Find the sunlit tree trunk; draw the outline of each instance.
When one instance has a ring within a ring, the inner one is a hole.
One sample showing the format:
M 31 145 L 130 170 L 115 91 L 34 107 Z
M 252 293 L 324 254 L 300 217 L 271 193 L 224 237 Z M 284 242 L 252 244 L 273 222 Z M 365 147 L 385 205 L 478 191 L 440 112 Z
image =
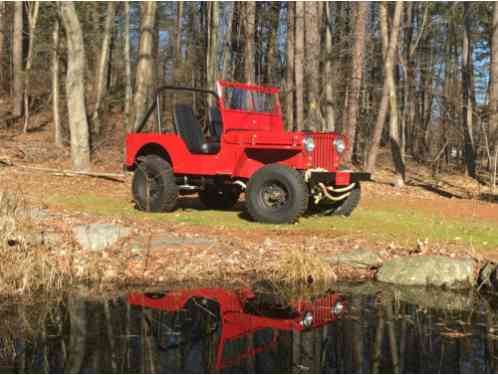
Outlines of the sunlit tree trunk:
M 396 84 L 394 76 L 395 56 L 395 52 L 397 49 L 401 18 L 403 9 L 403 3 L 399 1 L 395 3 L 395 12 L 392 24 L 392 32 L 384 64 L 385 76 L 389 93 L 390 121 L 389 131 L 392 155 L 396 173 L 397 175 L 395 185 L 401 188 L 404 184 L 405 178 L 405 165 L 401 154 L 399 130 L 398 111 L 398 104 L 396 88 Z M 384 40 L 388 40 L 388 3 L 384 2 L 380 4 L 380 18 L 381 30 Z
M 4 84 L 4 80 L 6 79 L 5 68 L 6 64 L 5 59 L 6 54 L 5 53 L 6 28 L 6 17 L 5 12 L 6 10 L 5 1 L 0 1 L 0 89 L 2 89 Z
M 60 116 L 60 94 L 59 71 L 59 33 L 60 26 L 59 21 L 57 18 L 54 23 L 52 34 L 52 105 L 54 128 L 54 142 L 57 147 L 62 147 L 63 145 L 62 132 Z
M 86 110 L 85 97 L 85 55 L 84 44 L 81 27 L 73 1 L 59 3 L 61 16 L 65 30 L 67 45 L 67 57 L 66 96 L 69 118 L 69 124 L 71 136 L 71 153 L 72 165 L 74 169 L 84 171 L 90 169 L 90 160 L 89 131 Z
M 233 24 L 235 19 L 235 15 L 237 11 L 238 6 L 238 2 L 233 2 L 232 7 L 228 21 L 227 29 L 224 36 L 223 55 L 222 78 L 228 80 L 232 78 L 229 75 L 230 69 L 229 69 L 231 53 L 234 47 L 232 42 L 233 38 L 232 32 L 233 28 Z
M 181 46 L 182 26 L 181 22 L 183 15 L 183 1 L 177 2 L 176 17 L 175 40 L 175 61 L 173 71 L 173 81 L 178 84 L 179 75 L 179 71 L 181 64 L 182 60 L 181 53 Z
M 304 21 L 305 13 L 304 2 L 298 0 L 295 4 L 295 60 L 294 64 L 295 72 L 296 112 L 296 117 L 294 125 L 294 130 L 303 130 L 304 126 L 304 53 L 305 55 L 304 46 L 305 41 L 304 34 Z
M 493 22 L 491 30 L 492 30 L 491 47 L 491 62 L 490 69 L 491 77 L 489 97 L 489 144 L 491 160 L 490 171 L 490 184 L 492 192 L 494 193 L 496 185 L 496 178 L 498 150 L 498 3 L 494 3 Z
M 296 3 L 289 2 L 287 5 L 288 7 L 288 16 L 287 25 L 288 29 L 287 38 L 287 60 L 286 83 L 286 113 L 287 127 L 290 131 L 294 129 L 294 88 L 295 68 L 294 64 L 295 58 L 295 7 Z
M 244 32 L 245 40 L 244 63 L 244 73 L 246 82 L 255 83 L 255 41 L 256 3 L 253 1 L 248 1 L 244 3 Z
M 124 5 L 124 50 L 125 76 L 125 106 L 124 104 L 125 123 L 126 129 L 130 129 L 130 111 L 132 96 L 132 88 L 130 52 L 130 15 L 129 2 L 125 0 Z
M 92 120 L 94 128 L 96 134 L 100 134 L 101 130 L 101 124 L 100 115 L 102 103 L 107 91 L 107 85 L 111 45 L 112 32 L 113 28 L 116 9 L 116 3 L 112 1 L 107 3 L 107 12 L 100 56 L 97 73 L 97 81 L 96 100 L 95 109 L 93 113 Z
M 31 4 L 28 2 L 26 2 L 28 10 L 29 33 L 29 37 L 28 52 L 26 62 L 24 80 L 25 78 L 24 87 L 24 123 L 23 132 L 26 133 L 28 129 L 30 110 L 29 96 L 30 94 L 30 78 L 32 66 L 33 58 L 33 50 L 39 11 L 40 2 L 36 1 Z
M 365 43 L 366 28 L 369 4 L 368 2 L 362 1 L 355 3 L 356 10 L 354 32 L 354 41 L 352 61 L 352 66 L 347 107 L 347 113 L 345 119 L 343 128 L 344 132 L 349 138 L 350 146 L 346 151 L 344 158 L 344 162 L 350 162 L 353 154 L 356 135 L 357 122 L 360 108 L 359 104 L 361 91 L 361 87 L 364 67 Z
M 331 11 L 331 4 L 328 2 L 324 2 L 323 5 L 325 9 L 326 18 L 325 35 L 326 60 L 325 65 L 325 88 L 326 110 L 326 130 L 331 131 L 335 131 L 335 111 L 334 98 L 333 79 L 334 79 L 332 71 L 332 56 L 333 48 L 331 26 L 331 20 L 332 16 Z
M 212 2 L 208 4 L 208 39 L 207 62 L 207 85 L 209 89 L 213 90 L 217 76 L 217 61 L 216 61 L 218 46 L 219 16 L 219 2 Z
M 13 63 L 14 69 L 13 80 L 14 110 L 13 112 L 14 116 L 19 117 L 23 115 L 23 9 L 24 3 L 20 1 L 16 1 L 14 4 L 14 22 L 12 42 Z
M 472 49 L 470 35 L 470 6 L 468 2 L 463 2 L 464 12 L 464 23 L 463 46 L 462 54 L 463 60 L 462 72 L 463 102 L 463 120 L 464 142 L 464 155 L 467 168 L 467 172 L 470 177 L 476 177 L 476 160 L 473 130 L 473 111 L 472 94 L 473 90 L 472 85 Z
M 320 4 L 315 1 L 306 1 L 304 4 L 304 18 L 305 28 L 300 31 L 305 33 L 305 46 L 304 53 L 305 75 L 306 85 L 308 89 L 307 101 L 308 103 L 308 110 L 306 118 L 307 128 L 314 129 L 321 132 L 323 125 L 323 121 L 320 110 L 320 54 L 321 50 L 320 35 L 321 22 L 319 16 L 319 10 Z M 299 27 L 297 31 L 299 34 Z
M 153 51 L 155 28 L 156 13 L 157 3 L 153 2 L 145 2 L 141 3 L 142 11 L 142 16 L 141 31 L 139 49 L 139 59 L 136 72 L 136 84 L 135 88 L 133 117 L 131 123 L 132 127 L 129 131 L 136 130 L 140 124 L 147 109 L 148 98 L 152 89 L 153 69 L 154 71 Z

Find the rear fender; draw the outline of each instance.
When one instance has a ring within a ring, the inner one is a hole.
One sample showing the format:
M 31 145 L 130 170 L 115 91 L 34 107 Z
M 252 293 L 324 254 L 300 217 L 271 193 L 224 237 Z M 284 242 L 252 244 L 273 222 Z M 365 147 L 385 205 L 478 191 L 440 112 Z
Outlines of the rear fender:
M 140 158 L 149 155 L 156 155 L 167 161 L 173 166 L 172 160 L 168 152 L 162 145 L 155 143 L 149 143 L 144 145 L 139 149 L 137 151 L 133 157 L 132 163 L 128 163 L 128 170 L 134 170 Z

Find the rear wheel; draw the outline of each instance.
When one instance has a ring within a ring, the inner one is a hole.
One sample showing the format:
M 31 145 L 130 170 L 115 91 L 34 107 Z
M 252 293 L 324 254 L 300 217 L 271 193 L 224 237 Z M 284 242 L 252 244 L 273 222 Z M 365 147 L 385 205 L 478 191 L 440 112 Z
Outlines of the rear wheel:
M 247 209 L 250 215 L 254 220 L 259 222 L 279 224 L 286 223 L 293 223 L 306 211 L 308 204 L 308 189 L 303 177 L 299 171 L 280 164 L 270 164 L 257 171 L 251 178 L 247 187 L 246 198 Z
M 199 192 L 199 197 L 204 206 L 210 209 L 230 209 L 239 201 L 240 191 L 237 186 L 225 185 L 221 187 L 213 186 L 206 187 L 206 189 Z
M 178 187 L 176 184 L 174 173 L 170 163 L 156 155 L 149 155 L 144 158 L 142 162 L 138 165 L 133 176 L 132 187 L 133 198 L 137 206 L 140 210 L 151 212 L 169 212 L 175 209 L 178 193 Z

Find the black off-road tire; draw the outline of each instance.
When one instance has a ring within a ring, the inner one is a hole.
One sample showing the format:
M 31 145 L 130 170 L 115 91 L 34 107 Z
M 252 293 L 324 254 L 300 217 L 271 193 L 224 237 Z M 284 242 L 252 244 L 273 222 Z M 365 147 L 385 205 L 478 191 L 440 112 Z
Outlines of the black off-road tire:
M 342 216 L 349 217 L 358 205 L 360 201 L 361 197 L 361 188 L 359 183 L 357 182 L 350 195 L 342 201 L 322 204 L 315 204 L 312 197 L 310 197 L 309 210 L 310 213 L 327 215 Z
M 219 188 L 215 186 L 211 186 L 199 192 L 199 198 L 203 205 L 208 209 L 225 210 L 232 208 L 238 202 L 240 194 L 240 190 L 234 186 L 227 185 Z
M 338 204 L 337 208 L 333 211 L 333 215 L 349 217 L 358 205 L 360 201 L 361 197 L 361 188 L 359 183 L 357 182 L 350 195 L 345 199 Z
M 270 164 L 258 170 L 251 178 L 247 186 L 246 197 L 246 205 L 248 213 L 254 220 L 258 222 L 278 224 L 291 223 L 295 222 L 306 211 L 308 206 L 309 192 L 303 176 L 299 171 L 280 164 Z M 278 202 L 275 207 L 268 203 L 268 198 L 265 199 L 265 190 L 274 186 L 285 193 L 285 202 Z
M 138 208 L 143 211 L 154 212 L 170 212 L 175 209 L 178 195 L 178 189 L 172 167 L 170 163 L 156 155 L 148 155 L 140 162 L 135 171 L 132 182 L 132 190 L 133 198 Z M 147 197 L 149 194 L 149 200 Z

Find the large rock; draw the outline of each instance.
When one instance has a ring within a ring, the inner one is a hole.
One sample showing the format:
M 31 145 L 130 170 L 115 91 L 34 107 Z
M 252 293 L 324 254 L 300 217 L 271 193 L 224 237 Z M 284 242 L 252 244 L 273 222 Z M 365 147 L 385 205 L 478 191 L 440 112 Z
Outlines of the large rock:
M 89 224 L 87 225 L 80 225 L 73 228 L 73 234 L 75 239 L 84 250 L 95 251 L 99 251 L 113 245 L 120 239 L 126 237 L 130 234 L 130 229 L 120 226 L 112 224 Z
M 331 264 L 332 266 L 340 264 L 344 264 L 352 267 L 359 268 L 373 268 L 378 267 L 382 264 L 382 260 L 379 255 L 375 252 L 369 250 L 359 249 L 343 252 L 326 257 L 325 260 Z
M 474 270 L 476 265 L 474 261 L 470 259 L 455 259 L 442 256 L 403 256 L 385 262 L 376 275 L 377 280 L 382 282 L 401 285 L 414 286 L 430 286 L 445 287 L 453 289 L 463 289 L 471 287 L 475 284 L 476 278 Z

